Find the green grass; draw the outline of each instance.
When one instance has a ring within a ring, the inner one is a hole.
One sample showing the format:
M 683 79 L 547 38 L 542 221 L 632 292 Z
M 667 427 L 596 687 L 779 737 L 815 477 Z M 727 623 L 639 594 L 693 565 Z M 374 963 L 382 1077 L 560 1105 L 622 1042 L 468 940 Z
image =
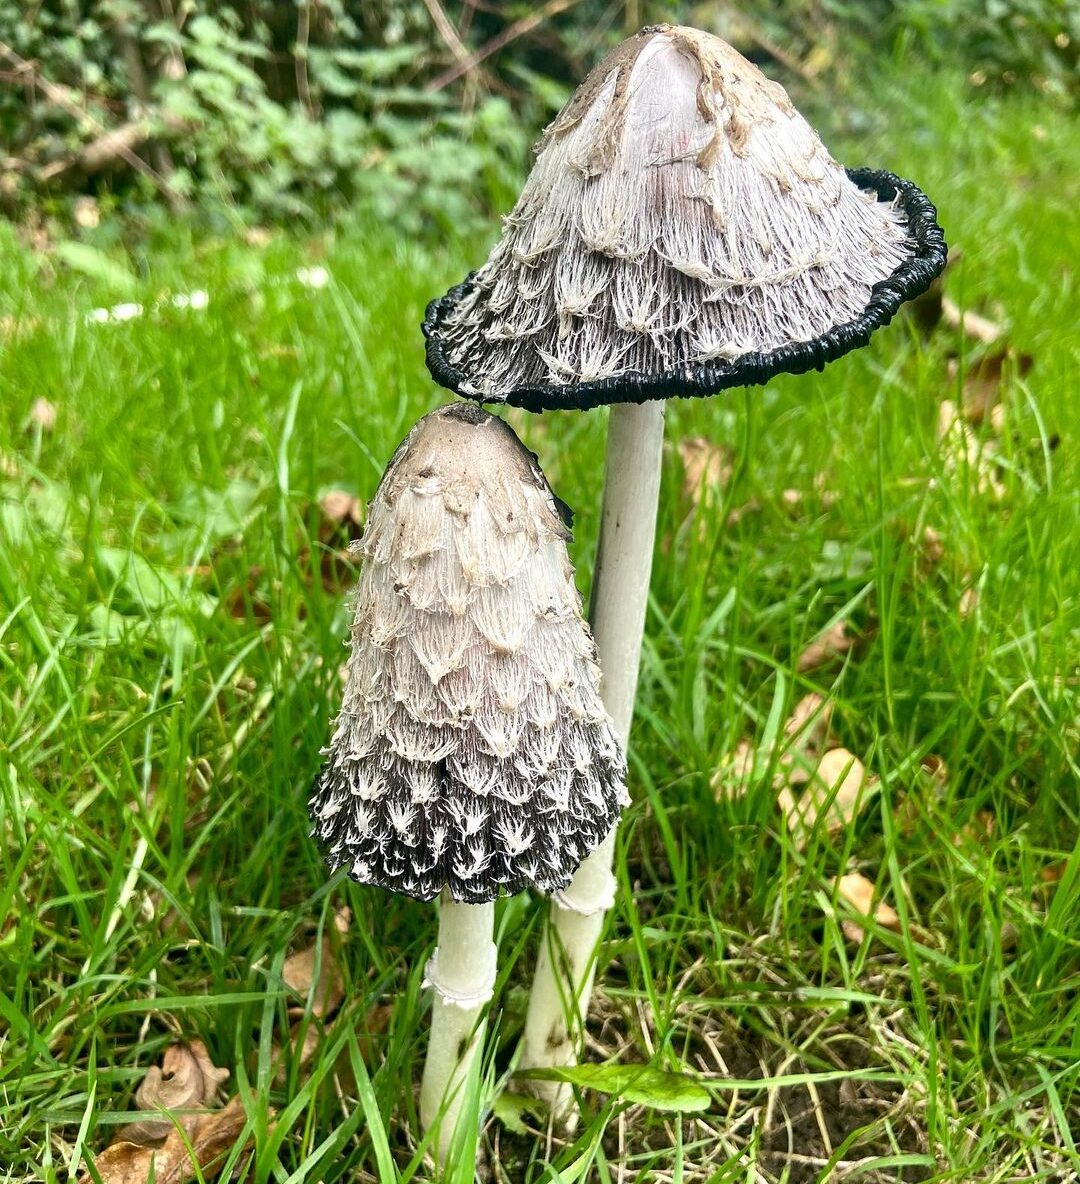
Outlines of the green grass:
M 981 101 L 950 81 L 925 80 L 866 98 L 893 126 L 832 137 L 838 154 L 914 176 L 938 202 L 951 244 L 964 250 L 947 290 L 962 305 L 1001 315 L 1034 368 L 1007 383 L 999 500 L 979 491 L 976 473 L 946 465 L 934 435 L 940 400 L 958 395 L 944 360 L 961 343 L 943 328 L 924 343 L 906 318 L 824 373 L 669 408 L 669 441 L 697 434 L 734 446 L 739 461 L 723 509 L 760 504 L 729 528 L 719 511 L 700 532 L 688 524 L 677 452 L 669 451 L 631 767 L 634 805 L 620 834 L 620 900 L 610 919 L 588 1055 L 697 1075 L 713 1098 L 707 1113 L 679 1116 L 586 1090 L 575 1137 L 552 1141 L 530 1113 L 487 1119 L 479 1148 L 496 1181 L 1071 1180 L 1080 1169 L 1080 682 L 1080 424 L 1077 417 L 1080 126 L 1027 97 Z M 0 1181 L 65 1181 L 131 1117 L 135 1087 L 174 1039 L 201 1037 L 244 1101 L 254 1150 L 233 1155 L 254 1182 L 425 1180 L 415 1103 L 427 1020 L 420 972 L 435 935 L 434 909 L 328 878 L 307 833 L 305 798 L 339 696 L 347 582 L 320 579 L 319 492 L 338 486 L 368 499 L 393 448 L 419 415 L 446 399 L 425 374 L 418 323 L 424 303 L 482 258 L 482 243 L 409 244 L 360 223 L 314 241 L 280 231 L 266 248 L 174 232 L 104 245 L 131 277 L 71 271 L 3 236 L 0 548 Z M 798 851 L 785 832 L 767 774 L 737 801 L 716 802 L 709 777 L 743 736 L 760 743 L 810 689 L 835 697 L 837 735 L 880 779 L 881 793 L 848 830 Z M 271 1050 L 288 1030 L 282 959 L 345 903 L 355 919 L 337 954 L 347 989 L 341 1015 L 309 1065 L 275 1081 Z M 586 590 L 595 548 L 605 417 L 600 412 L 514 419 L 577 516 L 574 555 Z M 504 1086 L 519 1031 L 543 905 L 522 897 L 499 905 L 503 956 L 483 1106 Z M 901 914 L 901 930 L 845 941 L 831 876 L 861 869 Z M 212 293 L 205 312 L 161 308 L 125 325 L 85 326 L 89 308 L 201 287 Z M 844 614 L 862 640 L 844 663 L 798 675 L 794 662 L 808 638 Z M 333 277 L 322 291 L 300 285 L 295 268 L 317 262 Z M 58 407 L 54 430 L 35 425 L 30 409 L 41 396 Z M 920 541 L 926 525 L 940 532 L 945 556 L 929 565 Z M 385 1032 L 364 1035 L 376 1006 L 392 1005 Z M 930 753 L 944 759 L 943 783 L 920 769 Z M 780 498 L 786 488 L 805 494 L 793 513 Z M 974 611 L 959 611 L 967 587 L 978 590 Z

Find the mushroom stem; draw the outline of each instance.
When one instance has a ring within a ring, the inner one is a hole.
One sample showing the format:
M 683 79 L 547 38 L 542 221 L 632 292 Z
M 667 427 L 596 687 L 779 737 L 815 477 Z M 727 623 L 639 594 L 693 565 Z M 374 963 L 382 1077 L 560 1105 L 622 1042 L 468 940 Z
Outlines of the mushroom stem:
M 446 1165 L 469 1088 L 470 1074 L 482 1047 L 484 1025 L 479 1017 L 492 995 L 496 974 L 496 946 L 494 942 L 494 903 L 466 904 L 456 903 L 444 888 L 440 901 L 438 944 L 426 967 L 424 985 L 434 988 L 430 1038 L 420 1093 L 420 1117 L 424 1131 L 437 1127 L 434 1150 L 439 1163 Z
M 633 712 L 650 581 L 660 483 L 665 404 L 652 402 L 612 406 L 609 420 L 602 513 L 590 614 L 602 674 L 601 696 L 622 746 L 627 744 Z M 615 881 L 611 870 L 615 843 L 614 828 L 600 846 L 583 862 L 568 888 L 554 897 L 530 995 L 521 1060 L 522 1068 L 562 1067 L 574 1064 L 588 1010 L 605 912 L 614 902 Z M 538 1080 L 532 1084 L 557 1117 L 565 1119 L 573 1095 L 568 1085 Z

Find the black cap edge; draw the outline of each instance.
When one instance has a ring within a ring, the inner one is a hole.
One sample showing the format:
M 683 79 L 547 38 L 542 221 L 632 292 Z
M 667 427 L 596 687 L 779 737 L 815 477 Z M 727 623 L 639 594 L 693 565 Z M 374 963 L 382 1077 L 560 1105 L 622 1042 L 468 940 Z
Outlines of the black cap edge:
M 754 352 L 730 361 L 715 359 L 658 375 L 638 373 L 574 384 L 543 383 L 517 388 L 498 398 L 476 396 L 463 390 L 468 376 L 447 361 L 439 335 L 443 319 L 471 289 L 474 273 L 427 306 L 422 328 L 426 341 L 426 362 L 433 379 L 448 390 L 481 403 L 517 406 L 532 411 L 583 409 L 618 403 L 643 403 L 650 400 L 711 395 L 730 388 L 763 384 L 780 373 L 799 373 L 824 368 L 825 364 L 867 344 L 872 333 L 890 322 L 903 303 L 923 294 L 945 267 L 948 247 L 932 201 L 913 183 L 889 172 L 863 168 L 846 170 L 848 178 L 861 189 L 875 192 L 880 200 L 891 201 L 899 198 L 916 252 L 885 279 L 874 285 L 864 313 L 807 342 L 796 342 L 765 353 Z

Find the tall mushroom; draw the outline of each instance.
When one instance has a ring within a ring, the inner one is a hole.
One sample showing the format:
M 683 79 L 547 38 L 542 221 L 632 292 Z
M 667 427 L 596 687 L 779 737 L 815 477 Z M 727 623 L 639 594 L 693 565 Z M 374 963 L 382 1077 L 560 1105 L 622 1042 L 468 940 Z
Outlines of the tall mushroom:
M 564 889 L 584 857 L 610 833 L 625 802 L 625 760 L 598 693 L 599 669 L 567 551 L 568 517 L 531 455 L 506 424 L 470 403 L 433 411 L 415 426 L 392 458 L 369 509 L 343 704 L 310 802 L 314 831 L 333 867 L 346 866 L 352 878 L 428 901 L 441 894 L 439 940 L 425 975 L 435 994 L 430 1044 L 421 1093 L 421 1117 L 426 1129 L 439 1125 L 436 1147 L 443 1162 L 449 1153 L 469 1071 L 480 1047 L 479 1020 L 495 982 L 494 899 L 531 887 L 550 893 Z
M 692 28 L 661 25 L 644 29 L 618 46 L 593 70 L 543 136 L 532 172 L 485 265 L 429 307 L 424 323 L 429 370 L 442 385 L 478 401 L 508 403 L 535 411 L 611 404 L 602 514 L 591 616 L 602 664 L 604 700 L 625 744 L 632 712 L 653 547 L 665 400 L 763 383 L 778 373 L 809 371 L 860 346 L 943 269 L 947 248 L 932 205 L 914 184 L 887 172 L 842 169 L 778 85 L 719 38 Z M 574 1052 L 563 997 L 574 999 L 578 1018 L 587 1012 L 594 953 L 610 888 L 611 837 L 589 859 L 552 911 L 555 935 L 538 967 L 525 1034 L 524 1061 L 536 1065 L 570 1063 Z M 552 946 L 566 952 L 570 983 L 561 991 L 553 981 Z

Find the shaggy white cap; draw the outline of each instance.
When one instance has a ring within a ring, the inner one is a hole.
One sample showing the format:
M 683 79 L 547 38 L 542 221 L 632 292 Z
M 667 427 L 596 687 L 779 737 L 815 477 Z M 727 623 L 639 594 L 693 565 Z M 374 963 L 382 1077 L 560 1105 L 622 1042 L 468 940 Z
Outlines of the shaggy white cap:
M 461 404 L 440 409 L 419 422 L 393 457 L 370 508 L 360 550 L 363 557 L 344 700 L 310 804 L 314 828 L 333 866 L 347 866 L 353 878 L 427 900 L 447 887 L 456 901 L 477 903 L 533 886 L 546 892 L 560 889 L 615 824 L 626 798 L 625 762 L 598 694 L 599 668 L 565 545 L 570 534 L 538 465 L 506 424 L 474 406 Z
M 659 25 L 628 39 L 596 67 L 544 135 L 531 175 L 485 266 L 429 312 L 429 364 L 438 380 L 484 402 L 506 399 L 531 407 L 564 404 L 513 398 L 514 392 L 662 375 L 696 380 L 702 394 L 733 383 L 700 379 L 696 367 L 768 354 L 821 339 L 864 316 L 880 281 L 896 278 L 895 303 L 929 280 L 945 251 L 928 202 L 921 196 L 934 231 L 933 260 L 900 281 L 898 270 L 918 252 L 903 208 L 855 185 L 779 86 L 719 38 L 694 29 Z M 828 357 L 861 343 L 885 316 L 866 328 L 860 339 L 826 344 Z M 817 365 L 824 357 L 799 363 L 797 348 L 790 365 L 773 365 L 772 371 Z M 616 396 L 583 399 L 578 405 L 612 401 Z

